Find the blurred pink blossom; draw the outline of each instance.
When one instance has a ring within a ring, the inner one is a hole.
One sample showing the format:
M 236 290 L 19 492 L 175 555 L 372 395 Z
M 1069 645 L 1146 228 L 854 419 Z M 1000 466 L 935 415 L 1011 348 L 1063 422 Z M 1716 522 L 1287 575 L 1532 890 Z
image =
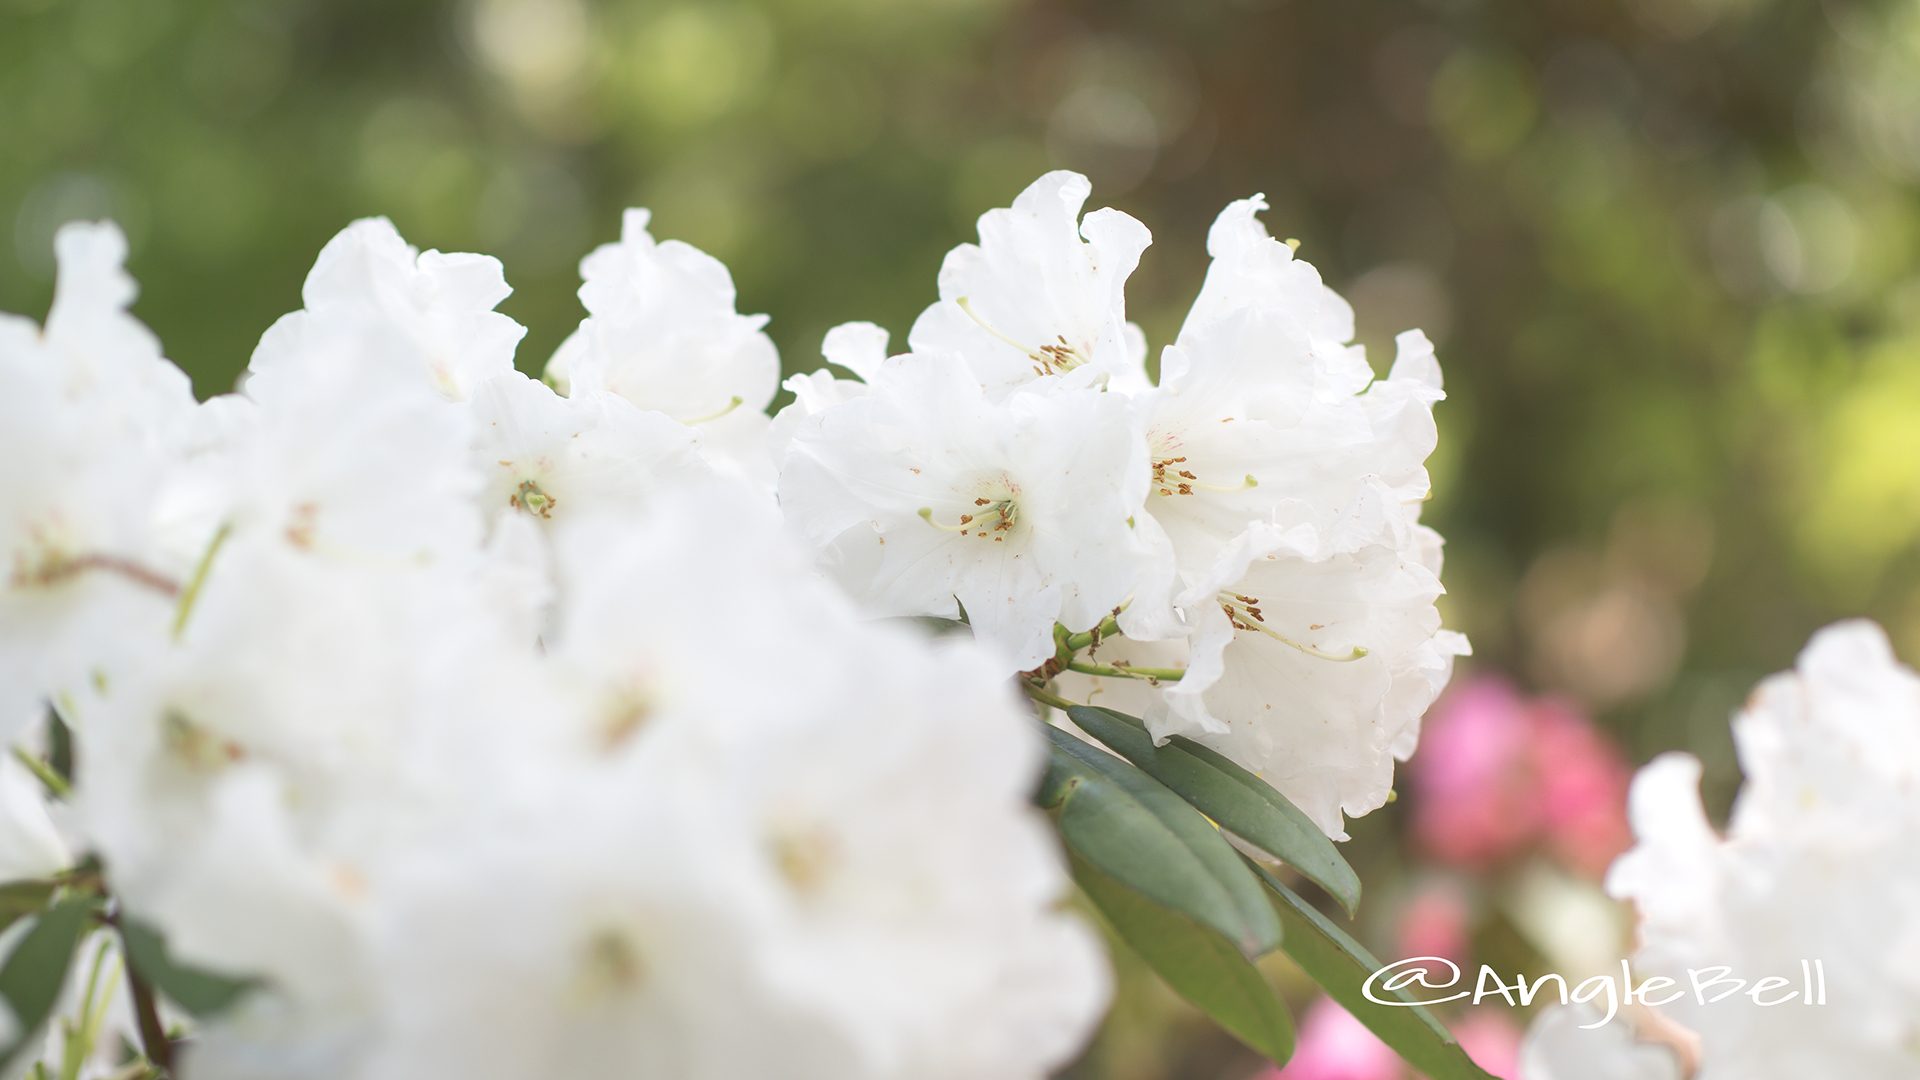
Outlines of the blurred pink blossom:
M 1519 1079 L 1519 1053 L 1523 1032 L 1508 1015 L 1493 1008 L 1480 1008 L 1471 1011 L 1463 1018 L 1450 1024 L 1453 1033 L 1461 1047 L 1476 1064 L 1495 1077 Z
M 1323 996 L 1311 1006 L 1300 1026 L 1295 1055 L 1284 1067 L 1266 1069 L 1250 1080 L 1415 1080 L 1416 1075 L 1398 1056 L 1337 1003 Z M 1521 1033 L 1511 1019 L 1493 1010 L 1482 1009 L 1471 1012 L 1453 1026 L 1455 1035 L 1462 1048 L 1479 1066 L 1498 1077 L 1516 1077 Z
M 1436 861 L 1478 871 L 1535 850 L 1544 850 L 1575 872 L 1596 879 L 1631 840 L 1625 818 L 1625 795 L 1631 773 L 1620 751 L 1578 710 L 1557 700 L 1525 698 L 1504 678 L 1480 676 L 1461 685 L 1443 699 L 1425 723 L 1420 748 L 1408 767 L 1415 840 Z
M 1294 1056 L 1286 1066 L 1263 1073 L 1255 1080 L 1403 1080 L 1406 1072 L 1399 1057 L 1337 1003 L 1328 998 L 1320 998 L 1310 1008 L 1300 1026 Z
M 1402 957 L 1441 957 L 1463 965 L 1467 960 L 1474 912 L 1470 898 L 1459 883 L 1443 878 L 1433 878 L 1421 883 L 1399 914 L 1397 928 L 1398 955 Z

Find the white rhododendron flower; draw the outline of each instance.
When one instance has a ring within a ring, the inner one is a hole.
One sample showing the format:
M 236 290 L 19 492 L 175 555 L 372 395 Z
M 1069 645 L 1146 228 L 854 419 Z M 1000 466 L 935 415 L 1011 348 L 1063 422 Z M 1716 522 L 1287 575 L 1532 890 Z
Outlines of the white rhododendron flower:
M 963 244 L 950 252 L 939 271 L 939 301 L 926 309 L 914 324 L 908 340 L 913 351 L 954 356 L 964 361 L 994 397 L 1026 382 L 1057 377 L 1074 386 L 1116 385 L 1131 390 L 1145 385 L 1145 340 L 1126 322 L 1124 284 L 1152 239 L 1147 228 L 1133 217 L 1109 208 L 1079 216 L 1092 187 L 1083 175 L 1058 170 L 1042 176 L 1017 197 L 1010 208 L 991 209 L 978 220 L 979 244 Z
M 913 326 L 910 354 L 885 360 L 886 333 L 864 323 L 836 328 L 822 350 L 858 380 L 820 372 L 788 381 L 796 399 L 774 423 L 782 510 L 831 575 L 882 614 L 964 617 L 1018 668 L 1071 696 L 1141 714 L 1155 735 L 1200 738 L 1273 783 L 1333 837 L 1344 838 L 1344 820 L 1384 804 L 1395 764 L 1415 749 L 1419 719 L 1446 683 L 1466 640 L 1440 627 L 1440 537 L 1419 523 L 1442 383 L 1431 345 L 1417 330 L 1401 334 L 1391 371 L 1379 378 L 1353 337 L 1352 309 L 1258 220 L 1259 196 L 1230 204 L 1208 234 L 1211 267 L 1176 341 L 1163 351 L 1157 384 L 1148 384 L 1126 328 L 1123 285 L 1148 240 L 1145 228 L 1112 210 L 1075 219 L 1090 190 L 1082 176 L 1053 172 L 980 222 L 981 243 L 955 248 L 940 273 L 940 300 Z M 1087 656 L 1062 663 L 1056 625 L 1071 636 L 1103 624 Z
M 1464 639 L 1439 627 L 1440 538 L 1417 522 L 1428 484 L 1423 462 L 1435 445 L 1431 406 L 1442 396 L 1431 346 L 1417 330 L 1402 335 L 1390 375 L 1377 381 L 1359 347 L 1350 345 L 1351 310 L 1253 216 L 1265 203 L 1251 198 L 1224 210 L 1208 238 L 1213 264 L 1177 343 L 1166 350 L 1160 386 L 1146 396 L 1153 474 L 1147 509 L 1168 551 L 1120 624 L 1132 637 L 1186 639 L 1183 677 L 1142 710 L 1156 735 L 1183 734 L 1209 743 L 1265 777 L 1336 837 L 1344 837 L 1343 816 L 1360 816 L 1383 804 L 1391 790 L 1393 761 L 1412 754 L 1420 718 L 1449 679 L 1452 658 L 1466 651 Z M 1122 642 L 1111 656 L 1125 660 L 1130 645 Z
M 1639 844 L 1616 862 L 1608 878 L 1609 891 L 1632 902 L 1639 916 L 1636 974 L 1686 979 L 1688 970 L 1722 967 L 1750 983 L 1772 976 L 1785 980 L 1764 996 L 1804 987 L 1805 963 L 1822 963 L 1826 1004 L 1764 1007 L 1746 996 L 1704 1003 L 1686 994 L 1661 1011 L 1699 1036 L 1699 1080 L 1767 1080 L 1819 1076 L 1890 1080 L 1914 1076 L 1920 1063 L 1920 858 L 1913 841 L 1920 824 L 1920 675 L 1896 660 L 1883 631 L 1868 622 L 1833 625 L 1814 636 L 1793 670 L 1762 682 L 1733 726 L 1744 781 L 1723 837 L 1709 825 L 1699 799 L 1700 764 L 1685 755 L 1665 755 L 1641 771 L 1632 789 L 1631 818 Z
M 578 392 L 564 398 L 539 381 L 514 372 L 483 384 L 471 402 L 478 465 L 485 480 L 480 503 L 496 513 L 517 513 L 548 528 L 556 528 L 582 514 L 641 510 L 649 493 L 662 483 L 695 481 L 711 471 L 698 452 L 692 432 L 661 413 L 643 410 L 624 399 L 605 392 Z
M 1119 828 L 1078 810 L 1039 720 L 1072 697 L 1136 712 L 1155 736 L 1188 735 L 1261 774 L 1331 836 L 1382 802 L 1465 641 L 1440 627 L 1440 537 L 1420 523 L 1441 380 L 1430 342 L 1413 330 L 1383 378 L 1355 344 L 1348 305 L 1258 222 L 1259 198 L 1230 205 L 1207 238 L 1212 267 L 1154 382 L 1123 291 L 1150 238 L 1142 224 L 1113 209 L 1085 214 L 1086 178 L 1053 172 L 980 221 L 978 242 L 955 249 L 899 356 L 876 324 L 843 323 L 822 344 L 829 368 L 788 378 L 793 404 L 767 417 L 781 372 L 764 316 L 742 315 L 728 269 L 684 242 L 653 239 L 644 209 L 581 264 L 585 317 L 537 380 L 514 367 L 522 328 L 495 309 L 509 291 L 496 260 L 415 250 L 384 218 L 353 223 L 322 250 L 296 310 L 265 333 L 237 390 L 202 402 L 128 311 L 125 242 L 110 225 L 61 231 L 59 293 L 46 327 L 0 318 L 0 709 L 20 761 L 0 763 L 0 862 L 48 896 L 84 930 L 112 925 L 144 999 L 131 1033 L 87 1018 L 127 1011 L 113 991 L 61 1006 L 82 1017 L 42 1061 L 62 1076 L 120 1066 L 118 1038 L 182 1080 L 670 1077 L 674 1080 L 1042 1080 L 1073 1061 L 1112 989 L 1098 940 L 1075 914 L 1055 826 L 1034 806 L 1045 772 L 1061 835 L 1120 888 L 1148 892 L 1074 828 Z M 222 1002 L 197 1007 L 166 981 L 185 968 Z M 1164 880 L 1152 900 L 1195 916 Z M 196 1013 L 157 1014 L 147 990 Z M 938 635 L 899 616 L 967 625 Z
M 781 504 L 796 531 L 819 550 L 832 575 L 880 613 L 956 617 L 962 608 L 980 636 L 997 647 L 1013 670 L 1033 667 L 1054 653 L 1053 624 L 1084 631 L 1127 598 L 1142 551 L 1132 520 L 1148 479 L 1131 403 L 1119 394 L 1020 391 L 1003 401 L 991 400 L 956 357 L 915 353 L 889 359 L 876 370 L 865 392 L 800 420 L 786 448 L 780 487 Z
M 1412 754 L 1418 721 L 1449 679 L 1452 657 L 1465 649 L 1459 636 L 1442 631 L 1434 603 L 1440 593 L 1438 540 L 1410 553 L 1379 542 L 1347 551 L 1318 549 L 1304 542 L 1310 531 L 1255 525 L 1219 561 L 1216 574 L 1183 595 L 1182 606 L 1195 621 L 1183 680 L 1168 684 L 1146 715 L 1155 731 L 1188 735 L 1216 748 L 1261 775 L 1310 815 L 1331 837 L 1344 838 L 1342 815 L 1358 817 L 1384 804 L 1392 787 L 1393 762 Z
M 1354 335 L 1354 316 L 1351 306 L 1322 280 L 1315 267 L 1296 258 L 1293 243 L 1275 241 L 1256 215 L 1269 208 L 1264 196 L 1258 195 L 1231 203 L 1218 216 L 1207 234 L 1209 269 L 1178 341 L 1187 344 L 1190 333 L 1246 308 L 1275 309 L 1317 349 L 1345 350 Z
M 499 261 L 485 255 L 416 250 L 385 217 L 356 222 L 324 246 L 302 289 L 304 308 L 281 318 L 262 338 L 249 364 L 250 381 L 274 380 L 283 367 L 338 362 L 354 357 L 370 358 L 384 365 L 423 372 L 430 387 L 451 400 L 465 400 L 482 382 L 513 370 L 513 354 L 526 329 L 494 309 L 510 292 Z
M 549 378 L 572 394 L 606 392 L 693 427 L 700 443 L 716 464 L 757 480 L 772 475 L 764 444 L 768 420 L 764 412 L 779 384 L 779 353 L 763 329 L 767 316 L 739 314 L 732 275 L 717 259 L 679 240 L 656 241 L 649 232 L 650 212 L 635 208 L 624 215 L 620 241 L 600 247 L 582 261 L 580 298 L 589 315 L 555 353 L 548 367 Z
M 1073 1058 L 1106 1005 L 1110 979 L 1096 936 L 1063 906 L 1070 884 L 1056 839 L 1032 801 L 1043 763 L 1042 735 L 992 645 L 873 622 L 810 565 L 745 459 L 719 454 L 688 402 L 719 391 L 757 422 L 753 451 L 765 456 L 773 357 L 756 320 L 736 315 L 724 268 L 682 245 L 652 243 L 637 215 L 622 242 L 589 258 L 588 310 L 564 396 L 512 368 L 517 329 L 491 310 L 506 288 L 491 259 L 416 253 L 384 222 L 359 222 L 330 244 L 307 282 L 306 307 L 269 330 L 240 391 L 195 406 L 185 381 L 123 310 L 132 293 L 118 232 L 98 225 L 62 231 L 60 298 L 46 328 L 0 321 L 0 447 L 29 467 L 5 481 L 6 592 L 0 599 L 7 719 L 31 723 L 52 708 L 72 746 L 71 786 L 35 755 L 0 763 L 0 849 L 12 881 L 56 879 L 123 927 L 159 933 L 172 961 L 233 982 L 231 1007 L 194 1025 L 173 1071 L 189 1080 L 573 1076 L 1041 1079 Z M 1001 506 L 1017 551 L 1055 567 L 1127 546 L 1125 469 L 1075 485 L 1059 463 L 1137 449 L 1125 398 L 1033 397 L 1030 419 L 982 429 L 981 458 L 1031 477 L 1032 507 Z M 102 1076 L 150 1032 L 121 1024 L 123 984 L 101 982 L 45 1056 L 50 1073 Z M 1121 598 L 1113 570 L 1098 597 L 1034 577 L 1033 593 L 1086 625 Z M 879 381 L 884 339 L 836 337 L 835 355 Z M 927 501 L 957 518 L 961 487 L 983 478 L 942 463 Z M 120 971 L 114 946 L 91 969 Z M 41 780 L 66 801 L 50 813 Z M 867 396 L 851 380 L 832 400 Z

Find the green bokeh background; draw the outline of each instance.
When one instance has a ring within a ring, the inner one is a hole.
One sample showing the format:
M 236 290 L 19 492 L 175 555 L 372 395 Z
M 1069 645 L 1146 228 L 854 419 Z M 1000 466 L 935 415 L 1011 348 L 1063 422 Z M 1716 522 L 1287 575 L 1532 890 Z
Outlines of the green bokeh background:
M 129 230 L 143 316 L 206 395 L 228 389 L 262 329 L 297 304 L 300 280 L 323 241 L 354 217 L 386 213 L 416 245 L 498 254 L 516 291 L 504 309 L 530 327 L 521 362 L 535 371 L 577 319 L 577 259 L 616 233 L 621 207 L 653 207 L 656 233 L 701 245 L 732 266 L 745 310 L 768 312 L 789 371 L 817 367 L 820 335 L 836 321 L 873 318 L 903 336 L 947 248 L 972 236 L 972 218 L 1053 166 L 1088 172 L 1095 201 L 1135 213 L 1157 236 L 1130 290 L 1131 311 L 1157 343 L 1167 340 L 1200 278 L 1207 222 L 1228 199 L 1265 191 L 1272 225 L 1353 299 L 1378 363 L 1397 329 L 1423 325 L 1439 345 L 1449 384 L 1431 518 L 1449 539 L 1449 617 L 1475 639 L 1474 665 L 1587 703 L 1641 760 L 1668 747 L 1700 752 L 1721 800 L 1734 778 L 1725 719 L 1759 675 L 1784 667 L 1813 628 L 1850 613 L 1881 619 L 1908 658 L 1920 657 L 1920 3 L 1799 0 L 1188 0 L 630 0 L 0 0 L 0 309 L 39 313 L 49 297 L 51 232 L 64 219 L 113 216 Z M 1085 1076 L 1236 1076 L 1233 1054 L 1147 1009 Z M 1391 851 L 1392 807 L 1357 842 Z

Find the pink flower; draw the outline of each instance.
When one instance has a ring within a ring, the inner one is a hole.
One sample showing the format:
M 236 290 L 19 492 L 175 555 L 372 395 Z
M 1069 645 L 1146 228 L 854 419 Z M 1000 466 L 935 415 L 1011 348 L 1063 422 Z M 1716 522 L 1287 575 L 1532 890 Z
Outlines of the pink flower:
M 1473 912 L 1469 897 L 1458 883 L 1447 879 L 1435 878 L 1420 884 L 1398 917 L 1398 955 L 1402 957 L 1441 957 L 1463 965 L 1467 958 Z
M 1497 1077 L 1519 1078 L 1519 1050 L 1523 1033 L 1508 1015 L 1495 1009 L 1481 1008 L 1472 1011 L 1451 1026 L 1459 1045 L 1478 1066 Z
M 1479 676 L 1447 694 L 1425 722 L 1420 747 L 1409 766 L 1409 783 L 1414 799 L 1413 833 L 1417 842 L 1438 862 L 1480 869 L 1516 855 L 1534 839 L 1539 822 L 1533 815 L 1535 792 L 1530 766 L 1531 725 L 1525 704 L 1506 681 Z
M 1601 878 L 1614 858 L 1631 846 L 1631 834 L 1624 811 L 1631 772 L 1616 748 L 1580 714 L 1561 702 L 1540 702 L 1531 710 L 1535 722 L 1534 773 L 1541 778 L 1539 793 L 1542 826 L 1549 848 L 1568 868 L 1594 879 Z
M 1441 701 L 1427 722 L 1420 749 L 1409 766 L 1415 840 L 1434 860 L 1479 871 L 1541 848 L 1575 872 L 1597 879 L 1630 841 L 1625 815 L 1625 795 L 1631 772 L 1618 749 L 1581 713 L 1561 700 L 1524 698 L 1504 679 L 1482 675 L 1458 687 Z
M 1286 1066 L 1259 1074 L 1254 1080 L 1404 1080 L 1406 1073 L 1399 1057 L 1337 1003 L 1322 997 L 1308 1011 L 1300 1027 L 1294 1056 Z
M 1312 1005 L 1300 1027 L 1296 1053 L 1286 1066 L 1260 1072 L 1251 1080 L 1412 1080 L 1417 1075 L 1388 1047 L 1333 1000 L 1322 997 Z M 1498 1077 L 1517 1077 L 1521 1032 L 1508 1017 L 1486 1008 L 1471 1013 L 1455 1028 L 1455 1035 L 1463 1050 L 1484 1069 Z

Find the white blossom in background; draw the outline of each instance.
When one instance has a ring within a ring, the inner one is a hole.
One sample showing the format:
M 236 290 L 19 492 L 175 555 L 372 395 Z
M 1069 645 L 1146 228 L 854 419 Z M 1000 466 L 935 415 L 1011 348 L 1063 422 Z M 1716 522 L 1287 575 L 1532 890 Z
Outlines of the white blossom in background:
M 351 353 L 291 358 L 269 379 L 248 380 L 245 391 L 212 399 L 198 408 L 191 442 L 163 483 L 153 526 L 179 562 L 192 566 L 224 530 L 224 543 L 270 545 L 319 560 L 352 563 L 363 560 L 397 566 L 412 560 L 449 559 L 477 544 L 482 521 L 475 500 L 481 489 L 471 463 L 474 427 L 465 407 L 451 406 L 425 381 L 372 355 Z
M 9 740 L 44 710 L 43 702 L 117 668 L 127 642 L 162 633 L 172 609 L 169 574 L 178 567 L 160 564 L 147 525 L 160 473 L 194 406 L 187 377 L 162 357 L 158 341 L 126 311 L 137 290 L 123 267 L 127 242 L 112 224 L 74 224 L 61 230 L 56 241 L 59 270 L 54 301 L 44 329 L 18 316 L 0 315 L 0 491 L 0 736 Z
M 1723 837 L 1708 823 L 1699 800 L 1700 763 L 1684 755 L 1667 754 L 1643 769 L 1633 785 L 1630 815 L 1639 844 L 1616 862 L 1608 877 L 1609 892 L 1633 902 L 1639 917 L 1635 973 L 1685 979 L 1687 970 L 1725 966 L 1738 978 L 1781 977 L 1790 991 L 1803 985 L 1802 961 L 1824 963 L 1827 1004 L 1762 1007 L 1744 996 L 1701 1005 L 1686 996 L 1661 1011 L 1699 1036 L 1698 1080 L 1769 1080 L 1821 1076 L 1882 1080 L 1912 1077 L 1920 1065 L 1920 858 L 1920 675 L 1896 660 L 1883 631 L 1871 623 L 1849 621 L 1816 633 L 1792 671 L 1764 680 L 1733 724 L 1744 781 Z
M 1084 658 L 1107 673 L 1059 675 L 1061 693 L 1143 715 L 1158 738 L 1178 733 L 1207 742 L 1267 779 L 1338 839 L 1345 822 L 1385 803 L 1395 765 L 1416 747 L 1419 719 L 1446 683 L 1466 640 L 1440 627 L 1440 537 L 1419 523 L 1436 436 L 1431 407 L 1444 396 L 1431 344 L 1416 330 L 1401 335 L 1390 372 L 1379 378 L 1353 337 L 1352 308 L 1258 221 L 1262 198 L 1238 200 L 1221 213 L 1207 237 L 1212 264 L 1176 340 L 1163 351 L 1157 386 L 1144 379 L 1144 345 L 1126 329 L 1123 285 L 1149 240 L 1145 228 L 1114 210 L 1077 217 L 1090 189 L 1076 174 L 1050 173 L 980 223 L 981 243 L 956 248 L 941 269 L 940 298 L 912 328 L 909 354 L 885 360 L 886 334 L 866 323 L 837 327 L 822 350 L 855 380 L 822 371 L 788 380 L 797 400 L 774 421 L 782 511 L 830 574 L 880 614 L 964 616 L 1018 670 L 1035 670 L 1055 655 L 1054 624 L 1083 632 L 1119 608 L 1119 630 Z
M 376 1052 L 367 1076 L 517 1077 L 549 1070 L 572 1075 L 870 1077 L 1039 1077 L 1069 1057 L 1105 1003 L 1105 966 L 1087 929 L 1054 909 L 1066 885 L 1048 834 L 1026 801 L 1040 764 L 1039 744 L 1023 710 L 977 648 L 958 642 L 935 650 L 894 629 L 863 623 L 775 542 L 763 512 L 682 495 L 641 529 L 606 519 L 568 538 L 599 555 L 549 650 L 582 705 L 580 756 L 551 798 L 531 799 L 407 862 L 380 952 L 391 1035 Z M 496 887 L 503 874 L 525 880 L 519 888 Z
M 1599 1014 L 1587 1006 L 1555 1005 L 1543 1009 L 1529 1026 L 1520 1051 L 1520 1072 L 1513 1080 L 1685 1080 L 1686 1074 L 1677 1055 L 1667 1045 L 1638 1038 L 1632 1020 L 1626 1015 L 1601 1024 Z
M 771 482 L 771 465 L 765 445 L 768 420 L 764 412 L 778 387 L 780 366 L 776 348 L 763 329 L 767 316 L 739 314 L 732 275 L 717 259 L 679 240 L 656 241 L 649 232 L 650 212 L 636 208 L 624 214 L 620 241 L 602 246 L 582 260 L 580 298 L 589 315 L 561 345 L 547 367 L 548 379 L 572 394 L 606 392 L 690 426 L 715 465 L 757 481 Z

